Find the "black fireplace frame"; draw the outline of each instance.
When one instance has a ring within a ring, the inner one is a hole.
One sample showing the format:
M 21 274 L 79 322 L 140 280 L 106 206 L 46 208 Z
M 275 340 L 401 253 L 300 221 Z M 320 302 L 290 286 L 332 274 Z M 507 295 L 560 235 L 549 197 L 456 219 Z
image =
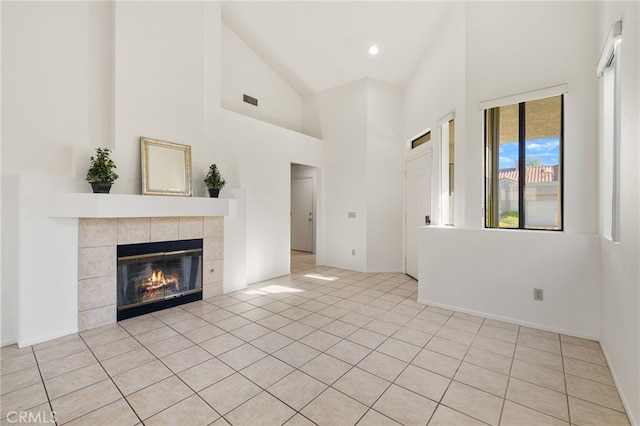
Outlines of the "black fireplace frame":
M 148 303 L 143 303 L 138 305 L 122 307 L 117 306 L 117 321 L 123 320 L 192 302 L 203 299 L 203 284 L 202 282 L 199 289 L 190 291 L 186 293 L 182 293 L 174 294 L 168 297 Z M 117 245 L 117 256 L 118 262 L 124 257 L 157 253 L 162 252 L 168 253 L 189 250 L 203 250 L 203 239 L 192 239 L 188 240 L 181 240 L 144 243 L 121 245 Z

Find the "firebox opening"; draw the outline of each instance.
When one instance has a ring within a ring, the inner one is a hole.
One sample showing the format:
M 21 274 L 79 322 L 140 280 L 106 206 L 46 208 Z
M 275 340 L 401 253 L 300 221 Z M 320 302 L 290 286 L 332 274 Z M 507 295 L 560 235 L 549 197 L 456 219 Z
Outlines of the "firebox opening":
M 117 317 L 118 321 L 151 312 L 202 299 L 202 239 L 172 241 L 123 245 L 117 246 Z

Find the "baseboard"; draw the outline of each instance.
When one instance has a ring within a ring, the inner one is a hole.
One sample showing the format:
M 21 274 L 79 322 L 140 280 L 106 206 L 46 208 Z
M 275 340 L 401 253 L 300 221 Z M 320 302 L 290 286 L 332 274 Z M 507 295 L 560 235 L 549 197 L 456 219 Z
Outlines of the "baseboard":
M 0 342 L 0 347 L 11 346 L 9 345 L 17 344 L 17 340 L 13 339 L 11 339 L 9 340 Z
M 78 328 L 74 328 L 63 331 L 50 334 L 51 335 L 37 337 L 35 338 L 23 340 L 18 341 L 18 347 L 21 348 L 33 345 L 51 340 L 73 334 L 78 333 Z
M 321 266 L 338 269 L 342 269 L 346 271 L 356 272 L 363 273 L 369 273 L 373 274 L 378 273 L 403 274 L 404 273 L 402 270 L 392 269 L 394 270 L 389 269 L 385 269 L 375 270 L 377 269 L 366 270 L 356 269 L 352 267 L 338 264 L 325 264 L 323 265 L 315 265 L 317 266 Z
M 549 326 L 532 322 L 524 321 L 517 319 L 469 309 L 440 303 L 418 298 L 417 302 L 423 304 L 437 307 L 459 312 L 475 315 L 487 318 L 515 324 L 538 329 L 586 339 L 591 340 L 599 341 L 599 336 L 589 335 L 571 330 Z
M 626 412 L 629 421 L 632 426 L 639 426 L 638 419 L 634 418 L 634 413 L 630 410 L 630 406 L 628 400 L 619 384 L 617 376 L 613 365 L 611 361 L 605 346 L 601 344 L 600 345 L 609 369 L 611 373 L 614 383 L 619 395 Z
M 341 269 L 347 271 L 364 273 L 368 273 L 368 271 L 364 270 L 356 269 L 350 266 L 348 266 L 337 264 L 326 264 L 322 265 L 322 266 L 335 269 Z

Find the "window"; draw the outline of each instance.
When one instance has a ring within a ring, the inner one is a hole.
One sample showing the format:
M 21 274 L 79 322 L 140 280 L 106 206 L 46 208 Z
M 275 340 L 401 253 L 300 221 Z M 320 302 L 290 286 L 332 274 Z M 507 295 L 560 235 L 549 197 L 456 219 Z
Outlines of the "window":
M 431 139 L 431 134 L 430 130 L 420 136 L 417 137 L 411 141 L 411 149 L 414 149 L 421 145 L 430 141 Z
M 453 226 L 454 222 L 454 172 L 455 156 L 454 131 L 455 127 L 453 118 L 449 118 L 451 114 L 442 120 L 441 129 L 441 184 L 441 224 Z
M 539 229 L 546 230 L 562 230 L 563 225 L 562 212 L 563 202 L 562 177 L 563 111 L 563 95 L 549 97 L 485 109 L 485 227 L 490 228 Z
M 620 140 L 620 74 L 621 38 L 622 26 L 621 22 L 617 22 L 611 29 L 603 50 L 597 69 L 597 75 L 603 79 L 603 108 L 602 112 L 603 138 L 603 191 L 601 200 L 602 206 L 602 231 L 603 237 L 615 242 L 619 241 L 619 208 L 620 196 L 619 192 Z

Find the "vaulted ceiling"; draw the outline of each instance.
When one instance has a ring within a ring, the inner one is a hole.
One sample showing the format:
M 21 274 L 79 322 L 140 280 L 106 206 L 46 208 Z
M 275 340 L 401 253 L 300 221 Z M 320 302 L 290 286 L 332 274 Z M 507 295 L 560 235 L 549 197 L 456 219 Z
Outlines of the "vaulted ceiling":
M 446 2 L 414 1 L 258 1 L 254 2 L 231 1 L 222 3 L 223 22 L 242 39 L 300 94 L 318 93 L 340 85 L 366 77 L 371 77 L 402 86 L 411 75 L 416 65 L 426 50 L 449 7 Z M 368 55 L 368 47 L 373 44 L 379 45 L 379 53 L 375 56 Z

